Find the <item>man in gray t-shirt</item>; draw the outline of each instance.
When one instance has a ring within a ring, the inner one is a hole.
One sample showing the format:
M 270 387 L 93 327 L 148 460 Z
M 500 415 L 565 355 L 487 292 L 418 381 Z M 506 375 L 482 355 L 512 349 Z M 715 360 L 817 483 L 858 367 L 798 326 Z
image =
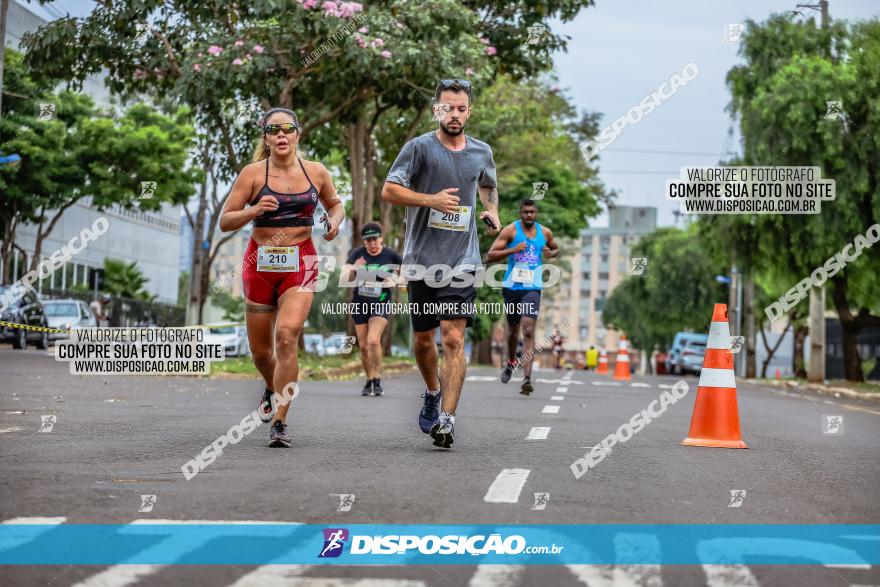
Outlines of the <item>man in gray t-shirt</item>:
M 419 422 L 422 431 L 431 435 L 436 446 L 449 448 L 453 441 L 455 412 L 465 376 L 464 337 L 466 327 L 473 323 L 476 293 L 473 284 L 473 275 L 480 263 L 477 227 L 477 195 L 485 209 L 478 216 L 492 235 L 500 231 L 496 172 L 491 149 L 487 144 L 463 134 L 471 110 L 471 84 L 465 80 L 442 80 L 435 93 L 434 114 L 440 125 L 437 131 L 427 133 L 408 142 L 401 151 L 390 170 L 382 192 L 382 198 L 393 204 L 406 206 L 406 227 L 402 274 L 409 279 L 408 288 L 415 342 L 415 356 L 426 386 Z M 407 272 L 407 266 L 429 267 L 440 264 L 452 267 L 445 276 L 425 271 Z M 438 360 L 434 332 L 439 325 L 445 360 L 438 380 Z M 449 274 L 455 275 L 450 284 Z

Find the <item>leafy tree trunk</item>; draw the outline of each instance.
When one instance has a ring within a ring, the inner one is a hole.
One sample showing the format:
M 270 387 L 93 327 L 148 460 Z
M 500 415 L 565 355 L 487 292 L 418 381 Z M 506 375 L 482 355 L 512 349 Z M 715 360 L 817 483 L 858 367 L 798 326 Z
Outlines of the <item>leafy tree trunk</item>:
M 13 209 L 9 216 L 4 217 L 2 246 L 0 244 L 0 259 L 2 259 L 3 269 L 2 276 L 0 276 L 0 283 L 9 283 L 13 280 L 12 271 L 12 253 L 17 225 L 16 214 L 16 209 L 13 203 Z
M 491 337 L 488 336 L 478 341 L 474 341 L 472 353 L 472 361 L 481 364 L 492 364 L 491 351 Z
M 365 123 L 360 119 L 348 125 L 348 138 L 351 182 L 352 192 L 352 215 L 351 219 L 352 235 L 352 249 L 360 244 L 360 230 L 364 222 L 366 194 L 367 190 L 365 145 Z
M 204 223 L 206 212 L 208 178 L 206 176 L 200 187 L 198 205 L 194 219 L 184 207 L 193 233 L 192 256 L 192 269 L 186 323 L 189 325 L 202 323 L 202 314 L 204 302 L 203 295 L 203 275 L 205 271 L 203 266 L 204 256 L 202 246 L 204 231 Z
M 858 336 L 868 318 L 867 312 L 863 311 L 854 316 L 850 310 L 847 300 L 847 279 L 839 274 L 830 279 L 833 285 L 832 292 L 832 298 L 841 323 L 842 333 L 843 356 L 845 377 L 847 381 L 860 382 L 864 381 L 864 375 L 861 368 L 861 361 L 858 346 Z
M 29 271 L 32 271 L 36 269 L 41 260 L 43 243 L 52 231 L 60 219 L 64 211 L 73 205 L 78 200 L 71 200 L 65 205 L 59 208 L 52 219 L 44 231 L 43 226 L 45 219 L 44 214 L 46 210 L 42 209 L 40 214 L 41 220 L 37 228 L 34 250 L 31 260 Z
M 761 373 L 761 378 L 766 378 L 767 369 L 775 353 L 778 349 L 788 330 L 791 324 L 791 318 L 789 317 L 782 334 L 772 348 L 769 347 L 764 332 L 763 324 L 759 324 L 760 332 L 763 345 L 767 354 L 766 358 L 762 366 Z
M 805 367 L 804 353 L 805 345 L 805 340 L 808 332 L 808 328 L 804 324 L 800 324 L 795 327 L 795 335 L 793 359 L 793 369 L 795 377 L 802 378 L 806 378 L 807 375 Z
M 755 291 L 754 271 L 749 271 L 744 285 L 744 300 L 743 304 L 745 312 L 744 320 L 745 324 L 746 378 L 754 378 L 756 374 L 756 345 L 755 310 L 754 306 L 756 302 Z

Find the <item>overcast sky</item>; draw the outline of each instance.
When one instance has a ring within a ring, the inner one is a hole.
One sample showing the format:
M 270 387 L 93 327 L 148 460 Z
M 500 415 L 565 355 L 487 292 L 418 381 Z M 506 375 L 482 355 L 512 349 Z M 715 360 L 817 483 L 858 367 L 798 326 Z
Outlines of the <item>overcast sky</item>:
M 794 9 L 799 0 L 731 0 L 724 2 L 707 2 L 700 0 L 597 0 L 596 6 L 582 11 L 574 21 L 565 24 L 551 23 L 553 31 L 570 36 L 569 52 L 556 57 L 556 71 L 562 88 L 579 109 L 603 113 L 603 127 L 625 113 L 691 61 L 699 66 L 699 75 L 635 125 L 629 125 L 600 156 L 600 175 L 605 184 L 619 193 L 618 204 L 658 207 L 660 225 L 674 224 L 673 205 L 662 196 L 665 179 L 677 176 L 680 166 L 714 164 L 728 152 L 738 150 L 739 136 L 728 137 L 731 120 L 725 109 L 730 99 L 723 79 L 731 67 L 740 62 L 737 43 L 726 41 L 727 24 L 750 20 L 763 21 L 771 14 Z M 830 0 L 831 18 L 866 19 L 880 14 L 880 3 L 876 0 Z M 46 9 L 33 2 L 29 9 L 50 19 L 67 12 L 78 16 L 88 13 L 94 4 L 87 0 L 57 0 Z M 810 18 L 818 18 L 816 11 L 800 8 Z M 605 218 L 599 218 L 591 224 L 602 225 Z M 800 0 L 804 3 L 818 3 L 818 0 Z

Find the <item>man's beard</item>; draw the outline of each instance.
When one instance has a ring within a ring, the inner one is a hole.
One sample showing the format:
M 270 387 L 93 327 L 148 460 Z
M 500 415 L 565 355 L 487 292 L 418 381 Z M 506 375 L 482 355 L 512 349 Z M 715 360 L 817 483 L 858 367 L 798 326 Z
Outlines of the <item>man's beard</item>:
M 532 228 L 535 224 L 535 220 L 530 221 L 526 220 L 522 220 L 522 223 L 524 227 L 528 228 Z
M 440 127 L 447 135 L 452 136 L 457 136 L 463 133 L 464 128 L 464 124 L 458 121 L 459 126 L 454 129 L 450 129 L 448 124 L 441 123 Z

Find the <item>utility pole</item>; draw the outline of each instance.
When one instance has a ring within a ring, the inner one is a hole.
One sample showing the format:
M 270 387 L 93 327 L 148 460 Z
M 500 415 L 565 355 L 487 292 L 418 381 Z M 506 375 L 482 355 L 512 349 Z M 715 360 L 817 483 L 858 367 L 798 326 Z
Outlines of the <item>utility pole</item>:
M 9 5 L 9 0 L 0 0 L 0 117 L 2 117 L 2 100 L 4 83 L 3 85 L 5 57 L 6 39 L 6 31 L 7 17 Z
M 809 327 L 810 343 L 809 347 L 810 353 L 807 369 L 807 380 L 814 382 L 822 382 L 825 378 L 826 356 L 826 333 L 824 312 L 825 306 L 825 287 L 811 287 L 809 298 Z
M 829 4 L 829 0 L 819 0 L 819 4 L 797 4 L 796 6 L 800 8 L 807 8 L 820 11 L 821 16 L 821 28 L 826 29 L 830 26 Z

